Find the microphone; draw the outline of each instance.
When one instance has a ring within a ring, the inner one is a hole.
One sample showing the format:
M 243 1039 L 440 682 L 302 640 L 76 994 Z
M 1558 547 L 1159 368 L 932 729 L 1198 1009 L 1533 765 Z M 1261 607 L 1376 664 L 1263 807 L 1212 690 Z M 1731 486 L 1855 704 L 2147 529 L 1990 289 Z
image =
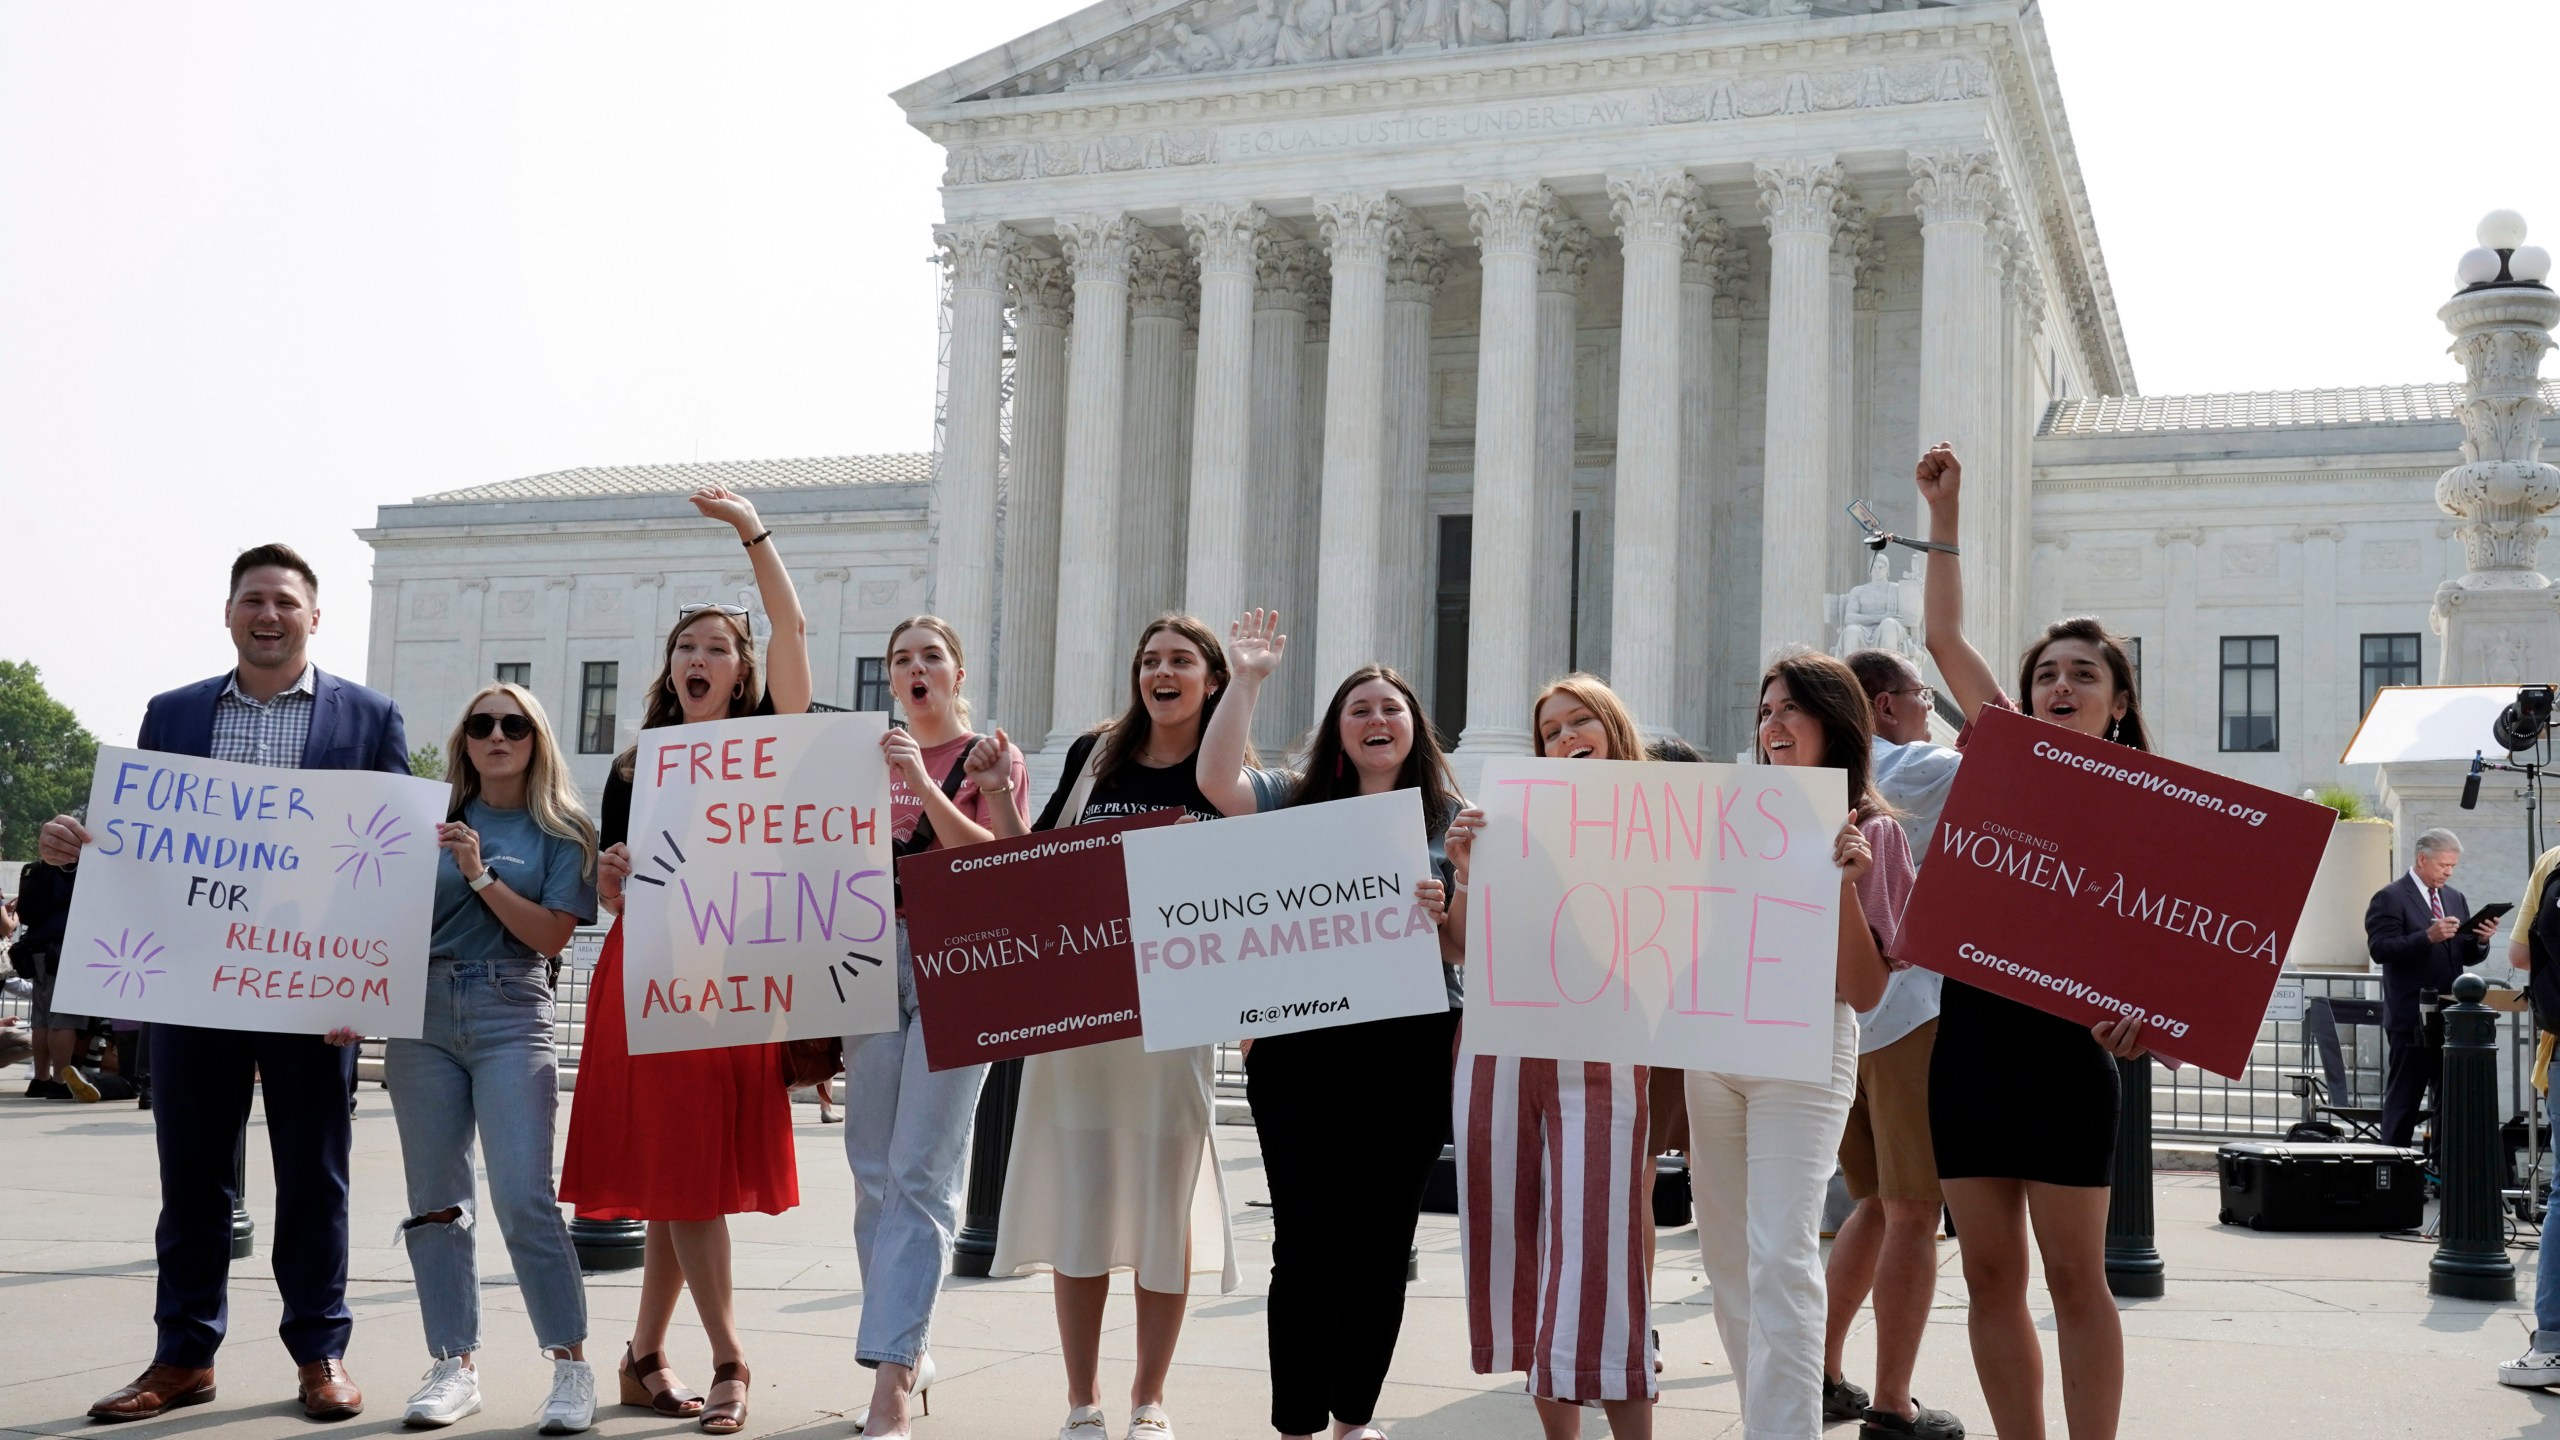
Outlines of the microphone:
M 2466 776 L 2459 804 L 2460 808 L 2467 810 L 2475 809 L 2478 801 L 2483 769 L 2483 755 L 2475 751 L 2475 757 Z

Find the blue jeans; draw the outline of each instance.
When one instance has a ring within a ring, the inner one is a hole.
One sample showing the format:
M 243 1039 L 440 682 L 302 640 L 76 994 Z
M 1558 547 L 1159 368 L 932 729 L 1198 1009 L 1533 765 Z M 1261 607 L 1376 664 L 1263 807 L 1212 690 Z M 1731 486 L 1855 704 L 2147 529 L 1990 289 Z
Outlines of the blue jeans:
M 913 1367 L 925 1349 L 927 1334 L 960 1220 L 967 1149 L 976 1105 L 988 1068 L 983 1064 L 936 1072 L 929 1070 L 920 1026 L 906 924 L 898 922 L 898 1030 L 847 1038 L 845 1144 L 856 1189 L 855 1234 L 863 1299 L 855 1358 L 866 1366 L 893 1363 Z
M 387 1076 L 400 1134 L 410 1215 L 401 1227 L 415 1275 L 428 1347 L 440 1359 L 481 1348 L 479 1285 L 473 1231 L 477 1206 L 472 1160 L 475 1127 L 485 1155 L 492 1203 L 539 1344 L 547 1350 L 582 1344 L 588 1328 L 580 1264 L 556 1199 L 552 1169 L 558 1083 L 551 997 L 544 961 L 434 959 L 430 965 L 421 1038 L 388 1041 Z M 451 1222 L 421 1219 L 448 1209 L 462 1212 Z
M 2555 1254 L 2555 1247 L 2560 1247 L 2560 1203 L 2553 1203 L 2546 1211 L 2538 1260 L 2534 1297 L 2535 1331 L 2532 1342 L 2536 1349 L 2560 1353 L 2560 1254 Z M 2560 1202 L 2560 1193 L 2555 1193 L 2554 1200 Z

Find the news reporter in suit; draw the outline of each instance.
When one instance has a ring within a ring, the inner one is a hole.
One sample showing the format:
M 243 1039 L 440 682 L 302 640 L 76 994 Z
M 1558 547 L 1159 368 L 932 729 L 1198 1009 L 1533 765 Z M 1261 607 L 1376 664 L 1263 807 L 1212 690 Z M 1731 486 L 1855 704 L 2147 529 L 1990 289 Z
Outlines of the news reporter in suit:
M 2412 868 L 2372 897 L 2365 920 L 2369 954 L 2382 971 L 2387 1065 L 2382 1127 L 2384 1143 L 2402 1147 L 2411 1144 L 2422 1102 L 2436 1084 L 2442 1068 L 2442 1031 L 2426 1024 L 2422 992 L 2449 992 L 2456 976 L 2486 958 L 2498 925 L 2495 919 L 2472 925 L 2467 899 L 2448 884 L 2463 852 L 2459 839 L 2449 830 L 2429 829 L 2417 837 Z
M 277 1187 L 273 1271 L 284 1310 L 279 1334 L 298 1367 L 298 1401 L 309 1420 L 344 1420 L 362 1411 L 362 1395 L 342 1362 L 353 1326 L 345 1295 L 348 1266 L 348 1167 L 355 1050 L 333 1046 L 322 1035 L 236 1031 L 155 1022 L 149 1029 L 162 1200 L 157 1229 L 157 1347 L 152 1363 L 133 1383 L 101 1399 L 87 1412 L 94 1421 L 130 1422 L 215 1398 L 214 1358 L 225 1334 L 236 1152 L 254 1089 L 262 1091 Z M 234 561 L 224 615 L 238 657 L 234 670 L 156 696 L 149 704 L 136 743 L 143 750 L 279 768 L 409 771 L 402 719 L 390 697 L 318 670 L 305 653 L 320 620 L 315 572 L 291 547 L 268 543 L 243 552 Z M 40 859 L 69 870 L 92 837 L 77 818 L 60 814 L 39 833 Z

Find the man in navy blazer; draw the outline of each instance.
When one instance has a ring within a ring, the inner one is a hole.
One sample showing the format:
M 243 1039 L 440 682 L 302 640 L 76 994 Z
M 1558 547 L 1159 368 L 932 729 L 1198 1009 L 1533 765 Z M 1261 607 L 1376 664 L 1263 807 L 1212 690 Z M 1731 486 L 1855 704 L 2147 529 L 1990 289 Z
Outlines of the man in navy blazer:
M 234 1031 L 155 1022 L 149 1029 L 162 1200 L 157 1230 L 157 1350 L 152 1363 L 134 1383 L 100 1400 L 88 1413 L 99 1421 L 131 1421 L 214 1399 L 214 1358 L 225 1334 L 235 1165 L 254 1089 L 262 1091 L 277 1188 L 273 1268 L 284 1310 L 279 1333 L 298 1367 L 299 1401 L 311 1420 L 342 1420 L 361 1412 L 362 1396 L 343 1365 L 353 1319 L 344 1299 L 348 1262 L 348 1173 L 355 1050 L 330 1045 L 321 1035 Z M 408 771 L 403 720 L 388 696 L 320 671 L 304 653 L 319 621 L 316 575 L 299 555 L 283 545 L 264 545 L 236 558 L 225 614 L 239 662 L 233 671 L 158 695 L 150 702 L 136 743 L 140 749 L 276 767 Z M 44 861 L 69 869 L 91 836 L 77 818 L 59 815 L 44 827 L 38 848 Z
M 2387 1065 L 2382 1121 L 2384 1143 L 2402 1147 L 2411 1143 L 2420 1111 L 2442 1072 L 2441 1024 L 2428 1022 L 2424 992 L 2449 993 L 2456 976 L 2486 958 L 2498 921 L 2471 924 L 2468 900 L 2448 883 L 2461 856 L 2461 843 L 2450 830 L 2430 829 L 2417 838 L 2412 868 L 2371 897 L 2365 922 L 2370 956 L 2382 971 Z

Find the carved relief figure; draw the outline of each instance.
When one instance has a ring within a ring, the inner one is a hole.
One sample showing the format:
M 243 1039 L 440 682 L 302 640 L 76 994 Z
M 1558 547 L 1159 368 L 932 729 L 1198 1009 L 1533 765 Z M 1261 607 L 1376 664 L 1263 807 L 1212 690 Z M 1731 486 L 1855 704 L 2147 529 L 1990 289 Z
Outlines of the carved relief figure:
M 1277 47 L 1277 61 L 1285 66 L 1333 59 L 1331 31 L 1335 0 L 1289 0 Z
M 1174 39 L 1174 52 L 1184 70 L 1194 74 L 1224 67 L 1227 58 L 1223 49 L 1213 37 L 1194 30 L 1186 22 L 1176 22 L 1172 28 Z
M 1275 62 L 1281 23 L 1277 13 L 1278 0 L 1255 0 L 1254 5 L 1239 20 L 1230 37 L 1234 47 L 1234 69 L 1265 68 Z
M 1457 31 L 1460 45 L 1468 47 L 1509 42 L 1512 37 L 1511 21 L 1507 0 L 1458 0 Z
M 1392 0 L 1338 0 L 1338 9 L 1332 23 L 1332 40 L 1335 57 L 1347 59 L 1384 54 L 1393 45 L 1396 18 L 1391 6 Z
M 1455 42 L 1449 0 L 1400 0 L 1397 7 L 1395 48 L 1398 53 L 1449 48 Z
M 1577 36 L 1583 33 L 1583 0 L 1531 0 L 1535 14 L 1535 28 L 1528 32 L 1531 38 L 1547 39 Z M 1521 28 L 1515 24 L 1515 33 Z
M 1630 32 L 1646 28 L 1652 17 L 1652 0 L 1591 0 L 1586 19 L 1587 32 L 1595 35 Z

